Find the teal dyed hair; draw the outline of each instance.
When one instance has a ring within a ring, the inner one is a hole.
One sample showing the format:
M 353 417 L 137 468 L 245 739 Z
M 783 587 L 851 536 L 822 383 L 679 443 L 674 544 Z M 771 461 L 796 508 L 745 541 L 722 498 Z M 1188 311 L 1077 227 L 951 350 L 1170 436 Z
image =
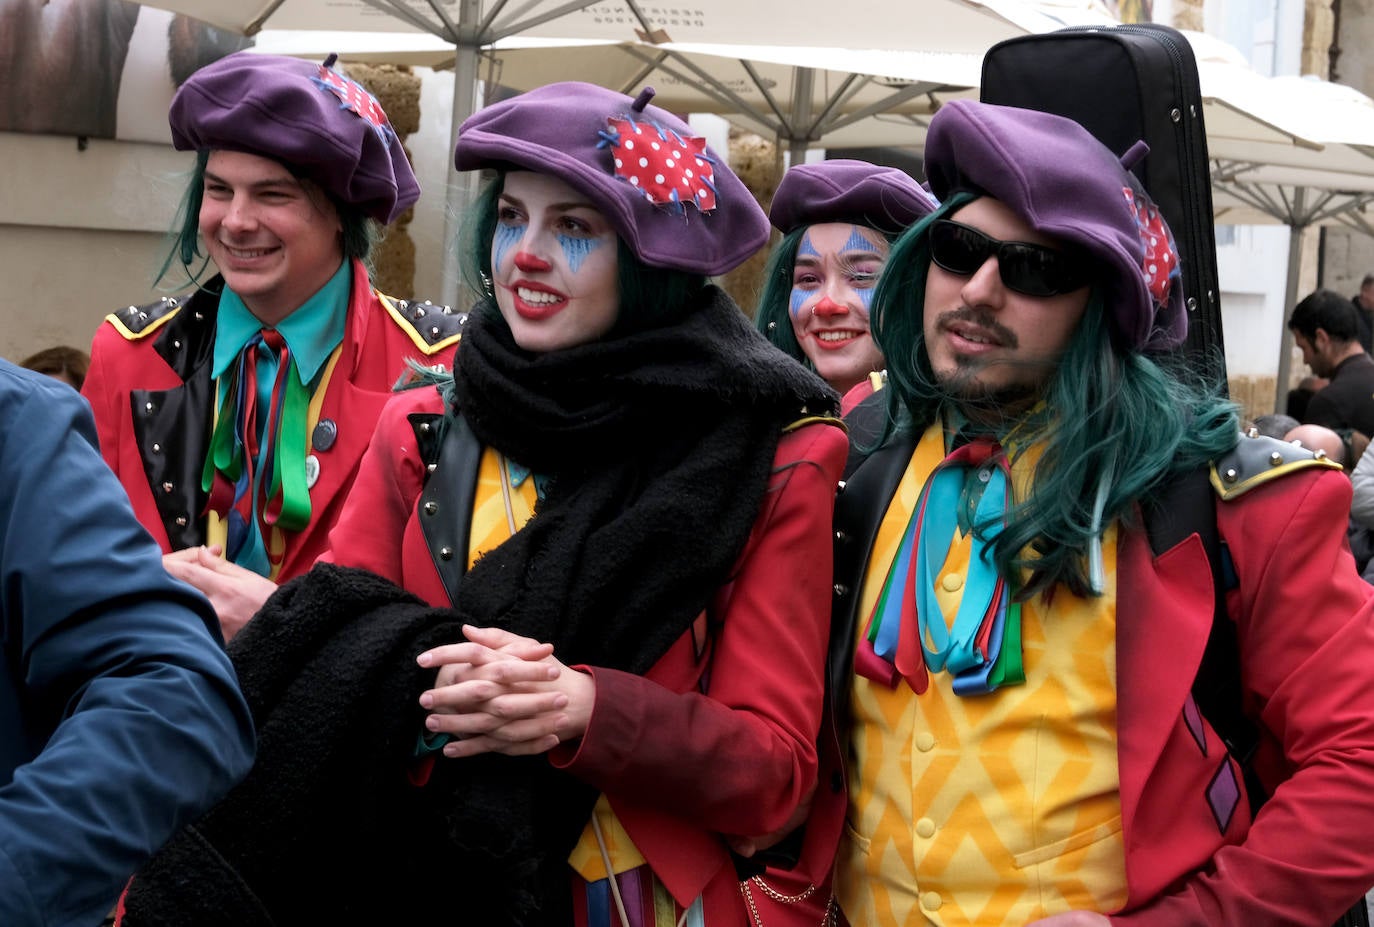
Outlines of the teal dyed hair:
M 210 263 L 208 255 L 202 251 L 199 236 L 199 214 L 204 195 L 204 179 L 210 151 L 197 151 L 197 158 L 171 230 L 171 247 L 157 274 L 156 282 L 164 281 L 174 266 L 181 267 L 187 282 L 199 286 L 203 275 Z M 316 185 L 320 195 L 326 197 L 338 214 L 342 230 L 341 243 L 344 259 L 361 259 L 371 272 L 370 258 L 373 248 L 382 236 L 381 225 L 357 209 L 340 202 Z M 309 179 L 293 165 L 282 164 L 292 175 L 300 179 Z M 172 285 L 179 288 L 182 282 L 178 281 Z
M 1177 362 L 1118 349 L 1110 336 L 1101 292 L 1094 287 L 1083 318 L 1032 411 L 1010 423 L 1017 448 L 1042 447 L 1026 498 L 1016 500 L 1007 517 L 1007 526 L 993 543 L 993 555 L 1002 574 L 1016 579 L 1023 600 L 1062 584 L 1076 595 L 1090 595 L 1089 555 L 1100 528 L 1117 521 L 1132 524 L 1136 505 L 1183 473 L 1193 471 L 1232 448 L 1240 425 L 1235 405 L 1218 396 L 1215 388 Z M 929 256 L 924 231 L 930 222 L 967 204 L 973 197 L 961 194 L 907 233 L 897 242 L 874 301 L 873 335 L 887 355 L 889 431 L 909 431 L 959 403 L 937 384 L 924 346 L 922 313 Z M 1100 493 L 1101 511 L 1094 511 Z
M 758 329 L 771 343 L 810 369 L 815 369 L 797 341 L 790 314 L 790 304 L 796 256 L 807 227 L 804 226 L 787 233 L 773 251 L 766 264 L 761 294 L 755 312 L 755 323 Z
M 617 233 L 617 282 L 621 300 L 620 312 L 610 337 L 669 324 L 685 315 L 697 302 L 700 292 L 707 282 L 703 275 L 667 268 L 649 266 L 635 255 Z M 491 245 L 498 221 L 499 199 L 504 187 L 505 171 L 497 171 L 481 190 L 464 225 L 459 245 L 464 281 L 478 298 L 492 296 Z
M 804 226 L 786 234 L 770 255 L 766 265 L 761 293 L 754 315 L 756 327 L 774 345 L 813 371 L 814 367 L 797 341 L 790 313 L 790 304 L 793 287 L 794 267 L 801 240 L 810 226 Z M 880 233 L 891 245 L 898 236 Z

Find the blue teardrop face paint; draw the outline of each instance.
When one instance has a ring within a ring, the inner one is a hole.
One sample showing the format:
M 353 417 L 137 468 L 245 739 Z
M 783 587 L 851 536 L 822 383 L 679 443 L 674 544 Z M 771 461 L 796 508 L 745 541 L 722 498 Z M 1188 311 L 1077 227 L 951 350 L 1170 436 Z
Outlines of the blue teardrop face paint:
M 791 292 L 789 302 L 789 314 L 794 320 L 798 317 L 803 305 L 812 294 L 804 288 L 794 286 Z M 798 245 L 796 261 L 806 257 L 821 257 L 813 244 L 809 232 L 804 235 Z
M 492 251 L 492 267 L 494 271 L 501 267 L 507 254 L 520 240 L 525 229 L 521 226 L 498 223 L 493 236 Z
M 857 226 L 852 226 L 850 235 L 843 247 L 842 252 L 871 252 L 875 250 L 875 246 L 872 240 L 862 234 Z
M 574 274 L 578 273 L 583 264 L 592 252 L 605 243 L 606 239 L 602 238 L 580 238 L 559 234 L 557 238 L 559 244 L 562 249 L 570 270 Z

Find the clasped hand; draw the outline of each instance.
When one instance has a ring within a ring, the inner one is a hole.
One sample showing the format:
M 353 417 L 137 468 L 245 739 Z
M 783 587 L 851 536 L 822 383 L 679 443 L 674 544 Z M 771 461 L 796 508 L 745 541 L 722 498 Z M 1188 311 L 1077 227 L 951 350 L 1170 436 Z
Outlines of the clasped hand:
M 446 733 L 456 738 L 442 748 L 447 757 L 467 757 L 487 752 L 520 755 L 544 753 L 563 742 L 581 737 L 587 729 L 595 696 L 595 684 L 591 675 L 568 668 L 553 656 L 553 646 L 497 628 L 480 628 L 464 625 L 465 642 L 432 648 L 416 657 L 420 666 L 439 669 L 434 687 L 421 695 L 419 702 L 429 713 L 425 727 L 433 733 Z

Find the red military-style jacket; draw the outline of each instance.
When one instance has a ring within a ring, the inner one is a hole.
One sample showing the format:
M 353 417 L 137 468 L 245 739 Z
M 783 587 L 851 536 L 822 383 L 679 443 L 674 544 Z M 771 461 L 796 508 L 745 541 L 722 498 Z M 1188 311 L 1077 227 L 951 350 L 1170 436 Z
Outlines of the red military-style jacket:
M 683 906 L 702 895 L 706 922 L 713 927 L 746 927 L 749 921 L 723 834 L 763 834 L 782 828 L 815 783 L 831 580 L 830 525 L 835 488 L 847 451 L 847 438 L 832 419 L 800 425 L 784 434 L 775 453 L 772 478 L 730 584 L 719 592 L 714 603 L 709 659 L 703 660 L 695 635 L 703 621 L 671 647 L 644 676 L 589 666 L 598 693 L 588 729 L 578 743 L 561 745 L 549 754 L 550 761 L 600 790 L 661 882 Z M 400 394 L 385 410 L 325 559 L 378 573 L 437 606 L 450 602 L 436 563 L 444 557 L 424 535 L 421 497 L 428 472 L 412 420 L 443 413 L 442 401 L 432 388 Z M 452 515 L 453 502 L 435 506 L 451 520 L 471 520 L 470 510 Z M 465 559 L 466 547 L 454 544 L 448 556 Z M 710 682 L 703 694 L 698 687 L 708 669 Z
M 1345 536 L 1352 489 L 1340 470 L 1315 464 L 1309 451 L 1270 439 L 1242 437 L 1236 452 L 1213 467 L 1218 532 L 1233 565 L 1237 583 L 1225 593 L 1227 615 L 1236 624 L 1245 710 L 1262 728 L 1256 768 L 1272 795 L 1252 820 L 1236 762 L 1198 710 L 1191 693 L 1211 628 L 1215 604 L 1211 563 L 1196 533 L 1156 556 L 1143 528 L 1122 528 L 1117 555 L 1117 637 L 1118 757 L 1128 899 L 1110 919 L 1123 927 L 1202 927 L 1219 924 L 1329 924 L 1374 882 L 1374 688 L 1374 590 L 1358 576 Z M 832 630 L 831 688 L 839 699 L 821 742 L 821 771 L 801 864 L 791 874 L 768 873 L 786 888 L 824 882 L 830 874 L 846 815 L 844 699 L 852 673 L 857 599 L 870 540 L 866 526 L 844 516 L 846 493 L 877 494 L 865 508 L 880 520 L 915 444 L 896 439 L 868 459 L 892 454 L 884 475 L 870 482 L 856 469 L 837 504 L 836 606 Z M 815 924 L 818 913 L 811 905 L 775 905 L 759 894 L 768 925 Z
M 166 552 L 206 543 L 206 495 L 201 488 L 201 474 L 213 427 L 215 391 L 211 373 L 221 277 L 184 299 L 172 298 L 110 314 L 94 336 L 90 369 L 82 391 L 94 409 L 101 452 L 128 492 L 139 520 Z M 304 530 L 286 533 L 286 551 L 277 581 L 285 581 L 305 571 L 326 548 L 328 535 L 341 510 L 382 408 L 412 359 L 428 366 L 443 361 L 457 341 L 463 316 L 441 305 L 392 299 L 373 290 L 364 265 L 356 259 L 344 336 L 325 383 L 311 405 L 307 452 L 318 466 L 318 477 L 310 488 L 311 518 Z

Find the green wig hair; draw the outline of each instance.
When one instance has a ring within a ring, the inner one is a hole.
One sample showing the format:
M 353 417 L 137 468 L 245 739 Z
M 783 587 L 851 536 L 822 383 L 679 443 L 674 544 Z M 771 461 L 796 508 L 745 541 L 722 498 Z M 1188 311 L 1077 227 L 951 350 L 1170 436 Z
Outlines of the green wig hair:
M 1023 600 L 1061 584 L 1078 596 L 1097 592 L 1090 578 L 1090 560 L 1104 528 L 1115 521 L 1133 524 L 1136 503 L 1229 450 L 1236 442 L 1240 423 L 1235 405 L 1218 396 L 1216 387 L 1175 359 L 1119 350 L 1110 334 L 1101 289 L 1093 288 L 1082 320 L 1032 410 L 1013 421 L 997 438 L 1011 439 L 1019 454 L 1032 447 L 1042 448 L 1026 497 L 1015 501 L 1006 516 L 1006 527 L 993 542 L 993 556 L 1002 574 L 1016 582 Z M 961 208 L 974 198 L 960 193 L 902 236 L 894 247 L 874 300 L 872 331 L 888 362 L 887 433 L 911 431 L 960 405 L 936 380 L 925 348 L 923 330 L 924 291 L 930 259 L 926 231 L 930 223 Z
M 632 252 L 621 236 L 617 235 L 617 283 L 621 301 L 619 317 L 608 338 L 669 324 L 685 315 L 695 305 L 707 281 L 706 276 L 674 269 L 649 266 Z M 496 171 L 494 176 L 483 186 L 464 225 L 459 247 L 464 281 L 479 299 L 493 297 L 492 282 L 491 247 L 499 216 L 499 199 L 504 187 L 505 171 Z
M 171 231 L 171 247 L 155 278 L 159 283 L 165 280 L 175 264 L 181 268 L 187 282 L 199 286 L 203 275 L 210 263 L 208 255 L 202 251 L 199 236 L 199 214 L 204 197 L 205 175 L 210 151 L 200 149 Z M 319 188 L 319 195 L 326 197 L 338 214 L 342 230 L 341 243 L 344 259 L 360 259 L 371 271 L 370 260 L 372 249 L 382 236 L 382 226 L 358 209 L 343 203 Z M 297 178 L 306 179 L 305 174 L 292 165 L 284 164 L 288 171 Z M 174 286 L 182 285 L 179 280 Z
M 772 344 L 810 369 L 815 369 L 797 341 L 790 314 L 790 304 L 796 257 L 807 227 L 803 226 L 786 234 L 768 258 L 760 297 L 755 312 L 755 323 L 758 329 Z

